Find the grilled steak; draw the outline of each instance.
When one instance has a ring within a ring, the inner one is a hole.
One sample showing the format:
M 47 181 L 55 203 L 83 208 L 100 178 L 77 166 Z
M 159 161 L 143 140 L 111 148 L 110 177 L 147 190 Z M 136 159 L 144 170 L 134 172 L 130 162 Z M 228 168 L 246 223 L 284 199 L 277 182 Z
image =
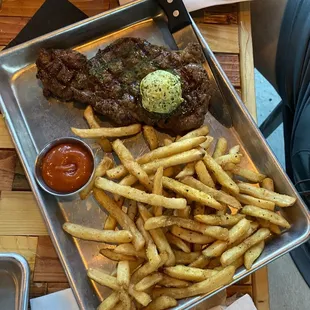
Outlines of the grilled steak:
M 44 96 L 53 96 L 66 101 L 75 100 L 90 105 L 99 113 L 108 117 L 118 125 L 127 125 L 139 122 L 171 130 L 178 133 L 199 127 L 203 123 L 211 95 L 211 91 L 207 75 L 202 65 L 204 60 L 199 44 L 191 44 L 181 51 L 172 51 L 160 46 L 153 45 L 144 40 L 132 37 L 119 39 L 99 52 L 89 61 L 84 55 L 72 50 L 62 50 L 58 49 L 50 50 L 42 49 L 36 62 L 38 70 L 37 77 L 43 83 Z M 171 114 L 152 113 L 143 108 L 139 89 L 140 81 L 149 73 L 159 69 L 167 70 L 179 76 L 181 80 L 183 101 Z

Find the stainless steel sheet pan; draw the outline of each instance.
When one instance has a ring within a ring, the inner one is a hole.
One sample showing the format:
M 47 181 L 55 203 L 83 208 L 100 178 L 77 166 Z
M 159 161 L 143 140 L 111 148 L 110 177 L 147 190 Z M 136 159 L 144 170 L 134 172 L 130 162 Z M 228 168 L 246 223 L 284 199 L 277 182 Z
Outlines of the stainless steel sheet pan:
M 40 189 L 34 179 L 34 164 L 37 153 L 45 144 L 53 139 L 64 136 L 72 136 L 70 126 L 86 128 L 87 124 L 83 119 L 84 106 L 75 102 L 67 103 L 60 103 L 55 100 L 48 100 L 43 96 L 41 84 L 36 78 L 36 69 L 35 62 L 40 48 L 74 48 L 88 57 L 94 56 L 98 49 L 102 48 L 119 37 L 130 36 L 144 38 L 152 43 L 166 46 L 175 50 L 176 45 L 168 29 L 165 16 L 154 0 L 141 0 L 96 16 L 25 43 L 0 53 L 0 99 L 1 109 L 25 169 L 33 191 L 45 220 L 52 239 L 81 309 L 89 310 L 98 307 L 99 300 L 108 295 L 110 291 L 98 285 L 93 284 L 87 279 L 86 272 L 87 267 L 101 267 L 108 271 L 112 271 L 115 265 L 99 254 L 100 244 L 74 239 L 63 232 L 62 225 L 66 220 L 100 229 L 106 216 L 91 196 L 85 202 L 78 199 L 71 201 L 61 200 L 47 194 Z M 291 229 L 268 243 L 264 252 L 254 265 L 251 271 L 240 268 L 236 275 L 236 281 L 291 250 L 307 240 L 310 233 L 310 219 L 307 209 L 278 163 L 248 112 L 210 50 L 205 46 L 208 51 L 208 60 L 216 78 L 231 107 L 233 123 L 233 129 L 227 129 L 221 125 L 208 113 L 204 122 L 211 127 L 210 134 L 216 137 L 225 136 L 231 145 L 240 144 L 244 154 L 243 165 L 256 168 L 263 173 L 272 176 L 278 191 L 299 197 L 294 207 L 283 209 L 284 215 L 292 225 Z M 126 139 L 126 144 L 135 156 L 147 151 L 147 147 L 140 135 L 139 137 Z M 203 296 L 183 300 L 176 309 L 186 309 L 208 297 Z M 97 145 L 89 141 L 94 150 L 100 150 Z M 110 126 L 108 121 L 102 117 L 102 124 Z M 98 158 L 103 154 L 97 151 Z

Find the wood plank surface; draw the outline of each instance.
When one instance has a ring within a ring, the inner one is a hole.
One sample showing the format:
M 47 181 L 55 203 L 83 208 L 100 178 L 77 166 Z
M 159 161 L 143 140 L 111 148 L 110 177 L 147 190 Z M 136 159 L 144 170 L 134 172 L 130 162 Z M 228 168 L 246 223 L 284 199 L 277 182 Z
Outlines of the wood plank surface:
M 2 115 L 0 115 L 0 149 L 13 149 L 14 147 L 14 143 L 13 145 L 12 139 L 7 128 L 4 120 Z
M 47 230 L 40 211 L 33 195 L 31 192 L 22 192 L 2 191 L 0 201 L 0 236 L 11 236 L 32 235 L 37 236 L 44 235 L 48 235 Z
M 15 170 L 17 155 L 15 151 L 16 150 L 6 150 L 0 149 L 0 191 L 10 191 L 12 188 Z
M 263 267 L 257 271 L 253 274 L 253 299 L 256 306 L 258 310 L 269 310 L 270 308 L 269 292 L 268 277 L 268 272 L 267 267 Z
M 27 23 L 30 19 L 27 17 L 6 17 L 0 16 L 0 34 L 1 32 L 0 39 L 0 45 L 7 45 L 22 29 Z
M 49 236 L 38 236 L 37 256 L 34 270 L 34 274 L 33 281 L 36 282 L 46 282 L 57 283 L 61 282 L 62 283 L 67 282 L 67 278 L 60 262 L 57 254 L 54 248 Z
M 14 252 L 19 254 L 25 257 L 25 258 L 28 262 L 31 272 L 33 272 L 35 264 L 36 258 L 38 239 L 38 237 L 20 236 L 4 236 L 0 233 L 0 252 Z

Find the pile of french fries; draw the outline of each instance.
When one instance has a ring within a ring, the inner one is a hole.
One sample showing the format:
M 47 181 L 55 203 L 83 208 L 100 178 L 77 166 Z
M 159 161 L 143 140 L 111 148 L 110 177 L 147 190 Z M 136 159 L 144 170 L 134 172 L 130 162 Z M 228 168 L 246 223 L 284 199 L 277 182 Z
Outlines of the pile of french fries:
M 90 279 L 100 284 L 111 288 L 114 292 L 99 305 L 98 309 L 165 309 L 176 306 L 178 299 L 209 293 L 232 282 L 236 269 L 243 265 L 249 270 L 264 250 L 265 242 L 273 235 L 279 235 L 291 226 L 278 210 L 295 204 L 296 198 L 281 194 L 275 192 L 272 179 L 256 171 L 243 168 L 240 164 L 242 157 L 239 145 L 228 147 L 228 141 L 222 137 L 217 140 L 214 152 L 209 151 L 214 139 L 210 136 L 208 127 L 204 126 L 181 137 L 166 139 L 161 147 L 155 131 L 151 126 L 133 125 L 121 128 L 102 128 L 96 123 L 91 108 L 86 108 L 85 115 L 91 129 L 72 129 L 75 134 L 81 137 L 96 138 L 103 147 L 116 153 L 122 164 L 115 167 L 109 157 L 105 156 L 97 167 L 94 178 L 88 187 L 81 192 L 81 199 L 85 199 L 91 193 L 108 214 L 103 230 L 86 227 L 72 223 L 65 223 L 63 227 L 66 232 L 77 238 L 93 241 L 117 244 L 113 247 L 104 243 L 100 253 L 110 260 L 118 262 L 116 271 L 111 274 L 99 269 L 89 268 L 88 275 Z M 107 138 L 137 134 L 142 131 L 151 151 L 135 159 L 120 139 L 116 139 L 111 143 Z

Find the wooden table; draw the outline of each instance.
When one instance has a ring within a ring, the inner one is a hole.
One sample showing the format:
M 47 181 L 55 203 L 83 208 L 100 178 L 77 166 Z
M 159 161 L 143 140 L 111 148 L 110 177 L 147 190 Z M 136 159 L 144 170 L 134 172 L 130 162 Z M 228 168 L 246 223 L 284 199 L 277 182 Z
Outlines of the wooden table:
M 30 297 L 40 296 L 69 287 L 66 276 L 49 237 L 47 230 L 26 178 L 3 119 L 0 117 L 0 189 L 1 193 L 0 206 L 0 252 L 10 251 L 20 253 L 28 260 L 31 271 L 31 280 Z M 195 19 L 199 27 L 232 83 L 238 91 L 253 117 L 256 118 L 256 111 L 254 81 L 254 70 L 252 48 L 250 9 L 248 2 L 243 4 L 208 8 L 195 15 Z M 41 5 L 44 0 L 3 0 L 2 7 L 0 11 L 0 50 L 11 41 L 24 26 Z M 242 294 L 247 293 L 252 296 L 256 305 L 259 310 L 269 310 L 269 299 L 267 269 L 263 268 L 251 276 L 226 290 L 229 296 L 238 293 Z M 71 0 L 75 5 L 90 16 L 118 6 L 117 0 Z

